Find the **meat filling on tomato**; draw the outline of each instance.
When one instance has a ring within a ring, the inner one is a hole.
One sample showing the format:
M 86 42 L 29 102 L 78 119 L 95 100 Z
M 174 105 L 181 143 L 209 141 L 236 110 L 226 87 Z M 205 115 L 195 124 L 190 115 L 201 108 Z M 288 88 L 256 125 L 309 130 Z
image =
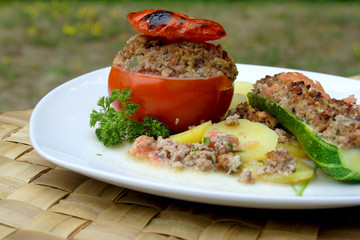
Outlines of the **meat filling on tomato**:
M 163 38 L 153 37 L 142 34 L 138 34 L 129 39 L 127 44 L 117 55 L 113 63 L 116 66 L 120 66 L 126 71 L 139 73 L 159 75 L 165 77 L 190 78 L 205 78 L 214 77 L 222 75 L 226 75 L 233 82 L 238 74 L 233 58 L 225 51 L 221 45 L 215 45 L 210 43 L 200 42 L 194 42 L 182 40 L 176 41 L 170 41 Z

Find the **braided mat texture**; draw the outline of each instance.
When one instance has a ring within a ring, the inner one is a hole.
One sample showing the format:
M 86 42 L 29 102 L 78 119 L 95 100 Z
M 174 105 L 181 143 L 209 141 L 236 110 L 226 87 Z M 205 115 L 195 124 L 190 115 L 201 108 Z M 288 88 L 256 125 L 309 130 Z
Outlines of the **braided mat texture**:
M 43 158 L 34 151 L 29 139 L 28 130 L 28 122 L 32 111 L 0 113 L 0 239 L 16 240 L 21 239 L 34 239 L 38 240 L 47 239 L 134 239 L 138 240 L 147 239 L 153 240 L 176 239 L 202 240 L 243 239 L 277 240 L 282 239 L 297 239 L 302 240 L 325 239 L 360 239 L 360 207 L 324 210 L 274 210 L 226 207 L 182 201 L 150 195 L 115 186 L 89 178 L 57 166 Z

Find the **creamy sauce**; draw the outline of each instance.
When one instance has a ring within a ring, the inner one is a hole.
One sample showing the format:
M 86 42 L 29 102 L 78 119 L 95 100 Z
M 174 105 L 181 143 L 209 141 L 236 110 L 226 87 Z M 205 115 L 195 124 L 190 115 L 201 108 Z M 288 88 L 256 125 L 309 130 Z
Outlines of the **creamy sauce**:
M 222 191 L 234 193 L 259 194 L 272 195 L 280 195 L 294 196 L 294 192 L 292 189 L 290 184 L 277 184 L 260 182 L 253 184 L 246 184 L 238 181 L 240 177 L 239 174 L 230 175 L 223 172 L 199 172 L 189 168 L 185 168 L 181 170 L 177 170 L 172 168 L 161 168 L 152 166 L 149 162 L 142 160 L 136 159 L 127 152 L 131 144 L 123 144 L 122 146 L 105 149 L 99 157 L 103 163 L 112 167 L 119 171 L 119 174 L 129 175 L 129 177 L 134 177 L 150 181 L 163 183 L 192 188 L 214 191 Z

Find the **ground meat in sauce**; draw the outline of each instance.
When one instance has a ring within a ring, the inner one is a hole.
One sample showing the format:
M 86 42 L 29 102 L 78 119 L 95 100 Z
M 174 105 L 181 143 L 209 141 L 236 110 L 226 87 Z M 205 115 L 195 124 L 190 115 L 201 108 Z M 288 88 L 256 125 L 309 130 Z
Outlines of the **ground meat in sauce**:
M 239 115 L 235 113 L 234 115 L 230 116 L 228 116 L 225 120 L 225 124 L 228 126 L 238 126 L 240 124 L 238 120 L 239 120 L 240 116 Z
M 248 183 L 255 183 L 255 178 L 254 173 L 246 168 L 242 170 L 242 161 L 239 155 L 233 154 L 238 151 L 243 151 L 244 145 L 249 143 L 240 145 L 238 139 L 234 135 L 221 132 L 214 128 L 212 131 L 208 133 L 209 143 L 182 143 L 176 142 L 170 139 L 163 139 L 160 136 L 156 142 L 153 137 L 142 136 L 138 137 L 134 142 L 129 151 L 135 157 L 141 159 L 146 159 L 152 164 L 159 167 L 169 167 L 177 169 L 191 168 L 195 170 L 204 172 L 209 171 L 223 171 L 229 173 L 240 173 L 239 182 Z M 296 169 L 296 159 L 291 153 L 284 149 L 280 148 L 272 151 L 266 154 L 267 158 L 264 161 L 264 166 L 257 169 L 255 175 L 270 174 L 290 175 Z M 287 142 L 291 136 L 282 129 L 275 129 L 278 134 L 282 136 L 282 142 Z M 235 116 L 235 118 L 226 119 L 231 123 L 239 117 Z
M 140 159 L 147 159 L 152 164 L 156 166 L 166 166 L 178 169 L 182 169 L 186 167 L 190 167 L 195 170 L 200 171 L 209 171 L 213 170 L 224 171 L 231 173 L 239 172 L 242 162 L 239 156 L 233 153 L 239 149 L 240 149 L 238 140 L 235 136 L 217 131 L 213 131 L 209 133 L 210 144 L 200 143 L 182 143 L 176 142 L 170 139 L 163 139 L 160 136 L 156 142 L 153 137 L 141 136 L 136 139 L 129 150 L 130 154 Z
M 348 103 L 343 100 L 339 100 L 331 98 L 325 95 L 318 89 L 302 81 L 297 81 L 286 83 L 278 79 L 279 74 L 274 76 L 267 76 L 254 84 L 253 94 L 260 94 L 271 98 L 276 102 L 282 105 L 284 109 L 290 112 L 307 124 L 318 134 L 331 143 L 342 148 L 360 148 L 360 112 L 357 105 L 353 103 Z M 302 76 L 298 73 L 294 73 L 295 76 Z
M 213 129 L 212 131 L 208 133 L 207 138 L 208 136 L 210 140 L 210 144 L 209 146 L 213 148 L 216 152 L 218 155 L 225 154 L 231 152 L 238 151 L 242 150 L 239 144 L 239 141 L 237 137 L 231 134 L 226 134 L 228 133 L 221 132 L 217 129 Z
M 296 156 L 295 158 L 290 152 L 284 149 L 280 148 L 267 153 L 266 156 L 267 157 L 264 161 L 265 166 L 264 167 L 257 170 L 257 174 L 272 174 L 276 173 L 278 174 L 287 176 L 291 174 L 295 171 L 297 164 Z
M 264 124 L 270 128 L 273 129 L 277 126 L 278 123 L 276 119 L 267 112 L 265 111 L 261 111 L 257 108 L 253 107 L 246 102 L 240 104 L 235 108 L 237 109 L 231 109 L 228 114 L 227 116 L 230 117 L 236 115 L 237 115 L 242 119 L 247 119 L 254 122 L 258 122 Z
M 175 41 L 169 41 L 165 39 L 147 36 L 143 34 L 139 34 L 130 38 L 126 46 L 119 52 L 114 60 L 113 65 L 121 66 L 125 70 L 133 72 L 161 75 L 165 77 L 195 78 L 204 77 L 204 78 L 225 75 L 232 81 L 235 80 L 238 73 L 233 59 L 221 46 L 203 42 Z
M 295 136 L 292 135 L 284 130 L 280 128 L 275 128 L 275 132 L 276 132 L 279 138 L 278 139 L 278 143 L 284 143 L 282 144 L 291 143 L 289 142 L 293 139 L 296 139 Z
M 239 119 L 248 119 L 249 121 L 262 123 L 267 126 L 273 130 L 278 134 L 279 138 L 279 143 L 289 143 L 291 138 L 295 137 L 284 130 L 280 128 L 276 127 L 278 124 L 277 120 L 266 111 L 261 111 L 257 108 L 252 106 L 245 102 L 240 104 L 234 109 L 230 110 L 224 123 L 228 126 L 235 126 L 239 125 Z
M 246 184 L 254 183 L 255 179 L 253 174 L 249 169 L 245 168 L 242 172 L 240 176 L 239 182 L 248 183 Z

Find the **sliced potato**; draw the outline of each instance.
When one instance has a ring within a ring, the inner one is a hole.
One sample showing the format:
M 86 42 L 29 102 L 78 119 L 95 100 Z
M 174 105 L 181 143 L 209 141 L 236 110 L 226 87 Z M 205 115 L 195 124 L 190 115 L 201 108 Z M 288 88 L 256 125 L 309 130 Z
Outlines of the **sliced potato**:
M 230 109 L 234 109 L 236 108 L 238 104 L 242 103 L 247 102 L 247 97 L 245 95 L 238 93 L 234 93 L 231 104 L 230 103 L 229 111 Z
M 275 131 L 272 130 L 263 124 L 255 122 L 250 121 L 245 119 L 239 119 L 239 126 L 227 126 L 224 121 L 218 123 L 211 126 L 205 131 L 204 136 L 206 136 L 208 132 L 216 128 L 217 129 L 222 132 L 235 135 L 239 140 L 240 145 L 244 147 L 245 151 L 238 153 L 244 162 L 249 161 L 253 161 L 262 160 L 266 158 L 265 154 L 275 149 L 278 141 L 278 136 Z
M 290 183 L 300 183 L 305 182 L 312 179 L 315 175 L 315 173 L 314 169 L 303 161 L 298 159 L 296 168 L 295 172 L 287 176 L 285 175 L 281 175 L 276 173 L 274 174 L 266 174 L 256 175 L 255 173 L 255 178 L 266 182 L 281 183 L 287 184 Z M 256 172 L 256 168 L 259 167 L 260 163 L 256 164 L 247 164 L 245 163 L 244 167 L 249 169 L 254 171 L 252 172 Z
M 208 121 L 188 130 L 184 132 L 179 133 L 171 136 L 168 138 L 170 139 L 177 142 L 188 143 L 192 143 L 201 142 L 205 131 L 205 130 L 212 125 L 211 121 Z
M 246 96 L 248 92 L 251 92 L 253 88 L 253 84 L 248 82 L 234 82 L 234 93 L 238 93 Z

